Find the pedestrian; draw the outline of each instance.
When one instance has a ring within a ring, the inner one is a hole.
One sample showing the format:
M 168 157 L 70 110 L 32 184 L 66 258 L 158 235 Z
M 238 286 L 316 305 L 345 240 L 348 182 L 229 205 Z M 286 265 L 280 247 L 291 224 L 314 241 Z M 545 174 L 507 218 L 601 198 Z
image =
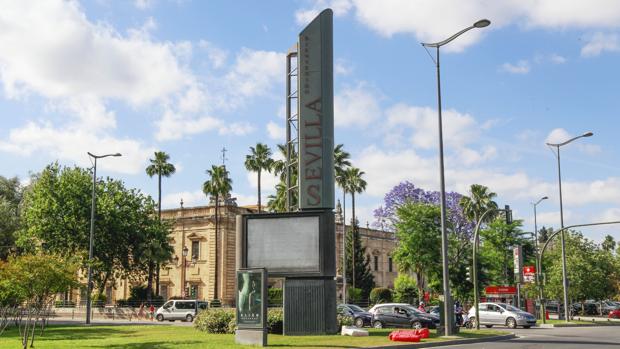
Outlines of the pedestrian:
M 424 302 L 420 302 L 418 308 L 419 311 L 426 312 L 425 306 Z
M 144 303 L 141 303 L 139 308 L 138 317 L 139 321 L 141 319 L 144 319 L 145 315 L 145 307 Z
M 455 308 L 456 322 L 458 326 L 462 326 L 463 324 L 463 309 L 459 301 L 456 301 L 455 304 Z
M 154 318 L 155 308 L 153 304 L 151 304 L 149 308 L 150 319 L 152 322 Z

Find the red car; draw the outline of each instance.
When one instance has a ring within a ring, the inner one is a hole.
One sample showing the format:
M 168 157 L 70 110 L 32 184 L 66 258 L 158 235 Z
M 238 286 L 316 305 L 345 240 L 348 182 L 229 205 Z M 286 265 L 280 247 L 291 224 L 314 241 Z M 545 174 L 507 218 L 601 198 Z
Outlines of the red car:
M 613 318 L 617 319 L 620 318 L 620 309 L 616 309 L 609 312 L 608 318 Z

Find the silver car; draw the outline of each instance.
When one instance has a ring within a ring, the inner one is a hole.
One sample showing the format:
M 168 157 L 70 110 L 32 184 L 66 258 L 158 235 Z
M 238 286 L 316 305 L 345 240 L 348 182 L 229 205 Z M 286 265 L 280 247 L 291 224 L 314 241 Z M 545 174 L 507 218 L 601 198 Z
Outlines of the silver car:
M 510 328 L 515 328 L 518 326 L 522 326 L 525 328 L 529 328 L 536 325 L 536 318 L 531 314 L 508 304 L 502 303 L 479 303 L 479 308 L 480 324 L 489 328 L 495 325 L 504 325 Z M 469 311 L 468 315 L 473 323 L 475 324 L 475 308 L 472 307 Z

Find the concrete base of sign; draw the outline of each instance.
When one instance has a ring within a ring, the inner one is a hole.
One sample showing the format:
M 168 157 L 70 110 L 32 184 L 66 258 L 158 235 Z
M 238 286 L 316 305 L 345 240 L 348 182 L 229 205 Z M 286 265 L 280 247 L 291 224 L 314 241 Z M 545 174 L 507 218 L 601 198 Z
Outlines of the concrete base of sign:
M 351 326 L 343 326 L 341 330 L 341 335 L 345 336 L 346 335 L 355 337 L 368 336 L 369 336 L 369 332 L 367 330 L 358 328 L 359 327 Z
M 253 329 L 239 329 L 235 331 L 235 341 L 237 344 L 248 345 L 256 345 L 264 347 L 268 346 L 267 345 L 267 330 Z

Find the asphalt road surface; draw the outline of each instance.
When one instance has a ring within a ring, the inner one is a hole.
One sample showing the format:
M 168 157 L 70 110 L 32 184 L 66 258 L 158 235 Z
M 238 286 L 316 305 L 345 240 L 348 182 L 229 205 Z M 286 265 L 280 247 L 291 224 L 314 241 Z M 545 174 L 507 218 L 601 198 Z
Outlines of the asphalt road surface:
M 494 349 L 498 348 L 505 349 L 511 348 L 530 349 L 554 348 L 569 349 L 583 349 L 587 348 L 600 349 L 607 348 L 620 349 L 620 326 L 600 326 L 598 327 L 543 328 L 521 329 L 512 330 L 519 338 L 498 342 L 481 343 L 468 345 L 459 345 L 458 348 L 485 348 Z M 436 347 L 439 348 L 456 348 L 456 346 Z

